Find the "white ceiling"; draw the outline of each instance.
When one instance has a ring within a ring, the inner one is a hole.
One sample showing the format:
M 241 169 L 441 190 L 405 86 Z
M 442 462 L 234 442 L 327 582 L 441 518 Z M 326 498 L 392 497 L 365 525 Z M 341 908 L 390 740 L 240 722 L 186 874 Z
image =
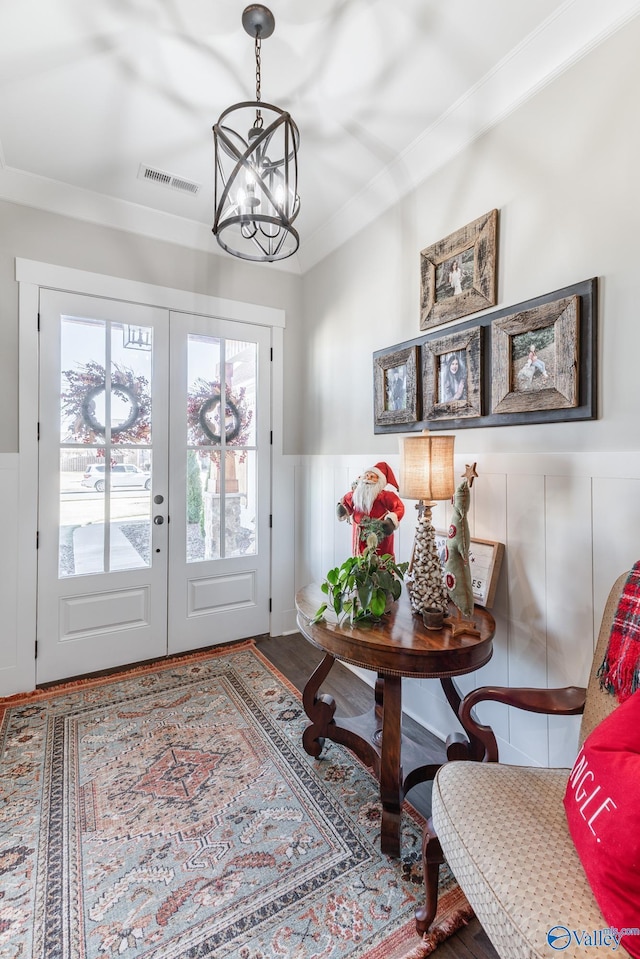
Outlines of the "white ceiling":
M 262 99 L 289 110 L 300 130 L 299 179 L 301 211 L 296 222 L 302 241 L 298 253 L 283 264 L 286 269 L 304 272 L 559 73 L 640 12 L 639 0 L 323 0 L 266 0 L 276 18 L 275 34 L 262 45 Z M 241 27 L 244 0 L 18 0 L 4 4 L 0 19 L 0 197 L 221 254 L 211 230 L 213 197 L 211 128 L 222 110 L 237 101 L 255 98 L 254 43 Z M 140 164 L 201 184 L 196 196 L 138 178 Z

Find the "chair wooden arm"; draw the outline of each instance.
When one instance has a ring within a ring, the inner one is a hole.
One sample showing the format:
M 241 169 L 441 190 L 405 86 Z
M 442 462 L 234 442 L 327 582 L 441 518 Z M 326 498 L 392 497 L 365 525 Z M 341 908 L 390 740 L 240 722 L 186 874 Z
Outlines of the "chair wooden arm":
M 473 732 L 484 746 L 484 755 L 478 758 L 484 762 L 498 762 L 498 746 L 492 728 L 478 723 L 472 714 L 474 707 L 482 701 L 493 701 L 523 709 L 527 711 L 552 715 L 573 715 L 580 714 L 584 711 L 586 688 L 573 686 L 553 689 L 546 689 L 484 686 L 472 691 L 463 698 L 457 713 L 464 728 Z

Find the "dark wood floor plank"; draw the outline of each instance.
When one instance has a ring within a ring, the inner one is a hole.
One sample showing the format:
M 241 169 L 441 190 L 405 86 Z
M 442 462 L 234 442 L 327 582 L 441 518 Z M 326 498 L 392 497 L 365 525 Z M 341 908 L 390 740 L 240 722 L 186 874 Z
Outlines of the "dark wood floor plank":
M 322 653 L 305 640 L 300 633 L 277 637 L 260 637 L 255 644 L 261 651 L 300 693 L 309 677 L 323 657 Z M 336 702 L 337 712 L 346 716 L 360 715 L 371 707 L 373 689 L 341 663 L 335 663 L 321 690 L 332 695 Z M 474 919 L 457 933 L 437 947 L 436 959 L 498 959 L 498 955 L 478 921 Z M 403 726 L 412 737 L 425 746 L 425 763 L 444 761 L 445 753 L 444 744 L 431 733 L 409 717 L 403 717 Z M 430 815 L 431 784 L 425 783 L 410 791 L 408 799 L 424 817 Z

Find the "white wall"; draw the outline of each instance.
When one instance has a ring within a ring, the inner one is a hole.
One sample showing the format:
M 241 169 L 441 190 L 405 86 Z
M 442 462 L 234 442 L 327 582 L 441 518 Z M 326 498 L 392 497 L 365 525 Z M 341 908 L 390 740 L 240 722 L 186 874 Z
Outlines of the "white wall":
M 461 681 L 462 687 L 485 682 L 561 685 L 584 682 L 606 594 L 617 575 L 640 557 L 640 470 L 638 358 L 640 350 L 636 264 L 640 261 L 640 195 L 636 166 L 640 148 L 637 97 L 640 81 L 640 21 L 639 17 L 491 130 L 405 200 L 303 277 L 306 342 L 304 454 L 296 468 L 297 587 L 318 578 L 350 552 L 348 533 L 334 519 L 335 502 L 363 468 L 382 459 L 397 463 L 397 437 L 373 434 L 372 353 L 419 336 L 419 251 L 493 208 L 500 209 L 497 310 L 595 276 L 599 277 L 599 413 L 597 421 L 457 430 L 457 464 L 477 461 L 479 477 L 473 488 L 472 526 L 476 536 L 506 543 L 506 557 L 494 610 L 498 626 L 493 660 L 482 671 Z M 500 737 L 503 759 L 536 763 L 572 763 L 578 721 L 519 715 L 497 705 L 483 710 Z M 407 683 L 405 706 L 442 735 L 451 730 L 451 716 L 433 680 Z M 408 508 L 400 533 L 400 558 L 407 558 L 412 534 Z
M 637 94 L 640 83 L 640 16 L 529 101 L 389 212 L 304 276 L 304 323 L 306 340 L 303 453 L 394 452 L 395 437 L 372 435 L 372 352 L 419 336 L 419 252 L 495 207 L 499 209 L 498 300 L 497 310 L 596 276 L 600 278 L 600 419 L 588 423 L 459 430 L 456 443 L 458 451 L 550 451 L 621 450 L 638 448 L 636 358 L 640 353 L 640 324 L 637 320 L 637 265 L 640 255 L 640 196 L 636 161 L 640 151 Z

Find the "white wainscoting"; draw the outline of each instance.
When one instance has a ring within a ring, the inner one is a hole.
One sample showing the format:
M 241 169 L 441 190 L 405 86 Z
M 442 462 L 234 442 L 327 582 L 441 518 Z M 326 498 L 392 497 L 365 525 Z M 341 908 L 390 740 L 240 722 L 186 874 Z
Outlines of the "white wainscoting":
M 20 597 L 18 569 L 18 558 L 20 539 L 19 506 L 20 508 L 19 461 L 18 454 L 6 454 L 0 454 L 0 504 L 1 526 L 0 551 L 0 696 L 6 688 L 6 694 L 20 691 L 20 681 L 14 684 L 13 679 L 20 664 L 18 613 Z M 31 662 L 35 659 L 34 647 L 35 635 L 31 647 Z M 31 545 L 35 556 L 35 541 Z M 21 688 L 31 688 L 27 685 Z
M 469 521 L 472 536 L 505 543 L 505 556 L 492 612 L 497 623 L 493 659 L 482 669 L 458 680 L 463 691 L 485 684 L 560 686 L 585 683 L 607 594 L 616 577 L 640 558 L 640 452 L 623 453 L 547 454 L 524 455 L 486 454 L 456 456 L 456 473 L 462 474 L 465 464 L 477 461 L 479 477 L 473 484 Z M 363 469 L 384 458 L 397 471 L 397 456 L 378 457 L 311 456 L 292 459 L 296 536 L 295 589 L 322 578 L 328 569 L 344 560 L 350 551 L 350 528 L 335 518 L 335 504 Z M 576 752 L 579 721 L 576 717 L 552 718 L 527 714 L 496 704 L 485 704 L 479 711 L 480 719 L 492 725 L 499 740 L 502 761 L 535 765 L 571 765 Z M 457 726 L 437 680 L 408 680 L 403 685 L 404 710 L 444 739 Z M 409 559 L 415 524 L 414 502 L 407 500 L 405 517 L 396 536 L 397 559 Z M 449 503 L 434 508 L 434 526 L 447 529 Z M 281 613 L 281 622 L 294 626 L 294 609 Z

